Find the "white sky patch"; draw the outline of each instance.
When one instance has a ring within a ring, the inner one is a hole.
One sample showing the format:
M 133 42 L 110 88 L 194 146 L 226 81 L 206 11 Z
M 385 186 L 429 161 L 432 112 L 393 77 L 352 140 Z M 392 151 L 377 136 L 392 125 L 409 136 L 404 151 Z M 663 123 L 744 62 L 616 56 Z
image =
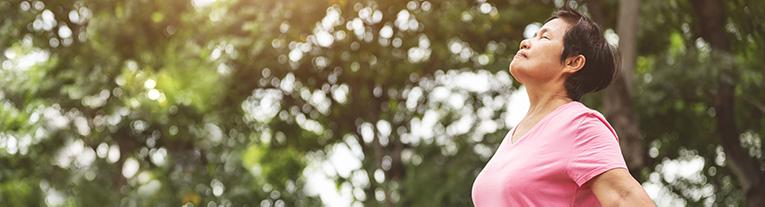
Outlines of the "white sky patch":
M 301 113 L 295 116 L 295 120 L 300 127 L 305 130 L 310 131 L 314 133 L 319 134 L 323 133 L 324 129 L 320 122 L 307 118 L 306 118 L 304 114 Z
M 686 206 L 685 201 L 676 195 L 660 181 L 663 179 L 671 183 L 679 179 L 683 179 L 693 183 L 704 183 L 702 172 L 704 164 L 704 159 L 696 155 L 691 156 L 672 160 L 666 160 L 657 166 L 657 170 L 651 174 L 648 180 L 642 184 L 650 198 L 656 202 L 657 206 Z M 714 192 L 714 187 L 710 184 L 706 184 L 701 187 L 695 187 L 683 189 L 685 195 L 694 199 L 699 199 L 711 196 Z M 705 206 L 711 206 L 714 200 L 708 199 L 704 201 Z
M 214 195 L 217 197 L 221 196 L 223 193 L 225 189 L 225 187 L 223 184 L 223 183 L 216 179 L 213 179 L 210 185 L 213 191 L 213 195 Z
M 421 124 L 419 127 L 412 127 L 413 131 L 413 135 L 419 135 L 420 137 L 428 139 L 433 137 L 434 133 L 433 129 L 440 119 L 441 118 L 441 114 L 434 110 L 427 110 L 423 116 Z
M 363 22 L 362 20 L 358 18 L 354 18 L 353 20 L 347 22 L 346 24 L 346 28 L 353 31 L 356 36 L 360 38 L 362 37 L 365 31 L 365 27 Z
M 249 121 L 266 122 L 272 118 L 280 111 L 281 107 L 280 102 L 282 98 L 282 92 L 276 89 L 258 89 L 253 92 L 253 95 L 249 97 L 243 102 L 241 106 L 245 113 L 245 118 Z
M 302 51 L 296 48 L 297 49 L 292 49 L 288 55 L 289 59 L 294 62 L 296 62 L 300 60 L 303 56 L 303 55 Z
M 216 2 L 218 0 L 192 0 L 192 6 L 193 6 L 198 9 L 200 9 L 208 6 Z
M 487 14 L 492 11 L 493 8 L 491 4 L 485 2 L 483 3 L 479 6 L 479 11 L 484 14 Z
M 374 137 L 374 131 L 373 126 L 371 123 L 365 122 L 359 126 L 360 133 L 365 143 L 370 143 L 373 141 Z
M 657 206 L 686 206 L 686 204 L 683 200 L 676 196 L 671 193 L 670 189 L 659 183 L 647 182 L 642 184 L 644 189 L 645 189 L 650 198 L 654 201 Z
M 340 17 L 341 11 L 336 7 L 331 7 L 327 9 L 327 13 L 320 23 L 321 28 L 324 30 L 331 31 L 331 29 L 335 26 L 339 25 L 341 22 L 341 15 Z
M 446 131 L 447 135 L 451 136 L 455 136 L 463 134 L 470 132 L 472 126 L 475 124 L 476 120 L 475 116 L 471 115 L 464 115 L 464 116 L 451 124 L 446 128 Z
M 410 18 L 410 14 L 409 11 L 405 10 L 401 10 L 397 15 L 397 17 L 395 21 L 395 24 L 399 29 L 404 30 L 408 30 L 408 23 L 407 23 Z
M 462 108 L 465 104 L 466 98 L 467 100 L 467 95 L 466 95 L 462 93 L 452 93 L 449 97 L 447 103 L 454 109 L 458 109 Z
M 338 86 L 333 86 L 333 90 L 331 91 L 333 99 L 335 99 L 338 103 L 343 104 L 347 101 L 347 95 L 349 91 L 349 87 L 345 84 L 341 84 Z
M 116 145 L 111 145 L 108 150 L 107 155 L 107 161 L 111 162 L 109 163 L 114 163 L 118 161 L 120 157 L 121 154 L 118 146 Z
M 55 189 L 51 188 L 47 189 L 46 190 L 45 203 L 50 206 L 59 206 L 63 205 L 66 200 L 66 198 L 63 193 Z
M 338 190 L 335 184 L 335 176 L 341 176 L 347 178 L 352 178 L 352 182 L 359 185 L 365 184 L 354 180 L 358 180 L 355 171 L 361 168 L 361 162 L 363 155 L 359 145 L 352 136 L 347 136 L 344 143 L 338 143 L 332 146 L 326 159 L 321 160 L 320 156 L 308 156 L 309 164 L 304 172 L 307 181 L 305 185 L 305 190 L 308 195 L 318 195 L 325 206 L 335 207 L 336 206 L 351 206 L 353 203 L 353 191 L 354 186 L 350 183 L 343 183 Z
M 147 97 L 152 100 L 159 100 L 157 99 L 161 98 L 162 94 L 159 90 L 155 89 L 150 89 L 147 93 Z
M 443 86 L 437 86 L 439 87 L 435 87 L 430 93 L 429 96 L 428 101 L 433 102 L 442 102 L 448 99 L 448 98 L 451 94 L 451 91 L 447 88 Z
M 414 111 L 417 106 L 420 99 L 423 95 L 423 90 L 419 87 L 414 87 L 408 92 L 406 100 L 406 106 L 408 110 L 413 111 Z
M 485 71 L 478 72 L 462 72 L 451 77 L 453 81 L 444 82 L 446 83 L 450 83 L 455 86 L 462 88 L 470 92 L 475 92 L 480 93 L 488 91 L 490 89 L 489 84 L 491 79 L 493 75 Z
M 279 86 L 280 89 L 287 93 L 291 93 L 295 87 L 295 81 L 296 83 L 295 77 L 292 73 L 288 73 L 282 80 Z M 300 56 L 302 57 L 302 52 Z M 292 54 L 292 52 L 289 53 Z M 294 49 L 293 52 L 295 51 Z
M 380 31 L 379 33 L 381 38 L 391 38 L 393 36 L 393 32 L 392 27 L 388 26 L 390 25 L 385 25 Z
M 138 162 L 133 158 L 127 158 L 123 164 L 122 173 L 122 175 L 126 178 L 130 178 L 134 176 L 138 171 L 140 166 Z
M 379 120 L 376 125 L 379 133 L 382 137 L 388 137 L 391 133 L 391 125 L 388 121 L 384 120 Z
M 452 41 L 449 43 L 448 44 L 450 52 L 452 52 L 454 54 L 459 54 L 461 50 L 462 52 L 463 46 L 463 45 L 461 41 L 458 41 L 454 40 L 456 41 Z
M 315 32 L 315 36 L 316 42 L 319 46 L 324 47 L 329 47 L 333 44 L 334 40 L 334 37 L 329 32 L 322 30 Z
M 507 107 L 507 115 L 504 120 L 507 127 L 515 127 L 523 118 L 526 114 L 530 105 L 528 98 L 528 94 L 526 92 L 525 86 L 521 86 L 517 91 L 511 94 L 509 102 L 506 107 Z
M 535 22 L 526 26 L 523 33 L 525 39 L 529 39 L 533 37 L 534 37 L 537 32 L 542 26 L 542 24 L 537 22 Z
M 70 120 L 68 117 L 64 116 L 59 106 L 57 105 L 53 105 L 55 106 L 45 108 L 43 111 L 43 116 L 45 121 L 46 127 L 48 127 L 51 129 L 60 129 L 67 126 L 70 122 Z
M 688 179 L 692 181 L 698 182 L 702 181 L 701 175 L 698 173 L 703 169 L 704 163 L 704 159 L 698 156 L 687 160 L 669 160 L 662 162 L 660 169 L 665 179 L 670 182 L 675 182 L 678 178 Z
M 80 23 L 81 17 L 80 19 L 80 14 L 75 10 L 73 10 L 68 13 L 68 16 L 71 22 L 76 23 Z
M 147 89 L 151 89 L 155 88 L 156 84 L 156 81 L 152 79 L 149 79 L 144 82 L 144 87 Z
M 607 29 L 604 33 L 604 36 L 607 42 L 611 45 L 615 47 L 618 47 L 619 43 L 619 35 L 611 29 Z
M 344 143 L 340 143 L 335 145 L 330 153 L 329 157 L 329 161 L 335 169 L 339 176 L 346 178 L 350 177 L 352 171 L 361 168 L 361 158 L 354 154 L 352 150 Z
M 419 39 L 419 42 L 418 47 L 414 47 L 409 49 L 407 55 L 408 53 L 408 57 L 409 61 L 414 63 L 421 62 L 428 60 L 431 54 L 430 43 L 429 39 L 425 35 L 421 35 Z
M 164 166 L 164 165 L 166 161 L 167 154 L 167 150 L 164 148 L 158 148 L 160 149 L 153 150 L 151 151 L 150 158 L 152 162 L 153 163 L 159 166 Z
M 104 143 L 100 143 L 96 149 L 97 156 L 100 158 L 106 158 L 109 148 L 108 144 Z
M 7 63 L 7 68 L 4 62 L 2 69 L 13 69 L 17 70 L 22 71 L 26 70 L 33 66 L 47 61 L 50 56 L 49 52 L 43 50 L 37 49 L 32 50 L 32 52 L 25 54 L 19 54 L 12 49 L 7 49 L 3 54 L 9 59 Z
M 60 149 L 55 158 L 54 163 L 56 165 L 63 168 L 70 168 L 73 162 L 77 159 L 78 155 L 82 153 L 85 147 L 82 140 L 78 139 L 78 140 L 71 142 L 67 143 L 64 147 Z
M 33 23 L 33 29 L 38 30 L 40 30 L 51 31 L 57 24 L 54 13 L 47 9 L 46 8 L 38 17 Z
M 58 31 L 58 35 L 62 38 L 70 38 L 72 34 L 72 30 L 67 26 L 65 25 L 63 25 L 59 27 Z
M 329 98 L 325 92 L 321 90 L 314 90 L 310 97 L 307 101 L 313 106 L 321 113 L 326 115 L 329 111 L 331 104 L 331 102 Z
M 90 130 L 91 130 L 88 122 L 85 118 L 81 116 L 78 116 L 74 118 L 74 122 L 76 129 L 79 134 L 83 136 L 87 136 L 90 134 Z

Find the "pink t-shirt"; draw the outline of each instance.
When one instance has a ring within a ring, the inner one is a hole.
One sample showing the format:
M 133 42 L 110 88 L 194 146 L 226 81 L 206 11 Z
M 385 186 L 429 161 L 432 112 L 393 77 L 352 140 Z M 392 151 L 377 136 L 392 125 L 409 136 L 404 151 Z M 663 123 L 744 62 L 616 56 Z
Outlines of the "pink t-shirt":
M 614 168 L 626 168 L 615 131 L 601 114 L 578 102 L 571 102 L 560 106 L 547 115 L 514 143 L 511 140 L 512 131 L 506 136 L 493 156 L 479 174 L 474 182 L 472 190 L 472 198 L 475 206 L 482 207 L 523 206 L 601 206 L 590 187 L 583 185 L 595 176 Z

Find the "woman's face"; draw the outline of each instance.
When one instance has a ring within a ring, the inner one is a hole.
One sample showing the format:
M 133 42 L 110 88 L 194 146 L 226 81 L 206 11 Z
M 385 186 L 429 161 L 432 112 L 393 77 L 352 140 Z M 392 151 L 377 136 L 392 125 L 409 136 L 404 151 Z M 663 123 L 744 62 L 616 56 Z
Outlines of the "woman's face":
M 514 57 L 509 67 L 510 72 L 515 79 L 523 84 L 540 84 L 547 83 L 561 76 L 564 65 L 560 59 L 563 51 L 563 39 L 566 31 L 570 27 L 568 23 L 558 17 L 545 23 L 535 35 L 533 38 L 522 40 L 519 50 Z

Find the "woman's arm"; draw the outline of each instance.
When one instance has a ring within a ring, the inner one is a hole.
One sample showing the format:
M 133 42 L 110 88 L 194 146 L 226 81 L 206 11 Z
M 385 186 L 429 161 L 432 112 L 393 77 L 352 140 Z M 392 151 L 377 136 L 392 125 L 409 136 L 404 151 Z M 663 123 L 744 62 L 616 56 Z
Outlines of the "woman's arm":
M 593 192 L 600 202 L 602 206 L 656 206 L 649 197 L 642 187 L 629 173 L 626 169 L 620 168 L 609 170 L 597 176 L 588 182 Z

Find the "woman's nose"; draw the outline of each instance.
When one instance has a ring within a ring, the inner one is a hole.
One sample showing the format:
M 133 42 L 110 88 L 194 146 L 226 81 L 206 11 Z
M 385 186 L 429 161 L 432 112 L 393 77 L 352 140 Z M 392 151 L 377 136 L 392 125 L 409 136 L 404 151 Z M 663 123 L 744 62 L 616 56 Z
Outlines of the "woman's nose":
M 530 47 L 528 39 L 525 39 L 521 41 L 520 44 L 520 49 L 528 49 Z

